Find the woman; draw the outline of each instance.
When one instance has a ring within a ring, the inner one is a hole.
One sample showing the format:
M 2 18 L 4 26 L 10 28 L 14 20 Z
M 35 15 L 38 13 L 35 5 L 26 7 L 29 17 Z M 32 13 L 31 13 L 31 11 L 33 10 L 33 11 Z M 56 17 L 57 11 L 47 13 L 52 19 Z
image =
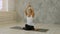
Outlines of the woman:
M 34 30 L 34 25 L 33 21 L 34 15 L 34 11 L 30 4 L 28 4 L 28 6 L 25 11 L 25 12 L 27 19 L 27 23 L 26 23 L 24 28 L 23 26 L 23 29 L 28 30 Z

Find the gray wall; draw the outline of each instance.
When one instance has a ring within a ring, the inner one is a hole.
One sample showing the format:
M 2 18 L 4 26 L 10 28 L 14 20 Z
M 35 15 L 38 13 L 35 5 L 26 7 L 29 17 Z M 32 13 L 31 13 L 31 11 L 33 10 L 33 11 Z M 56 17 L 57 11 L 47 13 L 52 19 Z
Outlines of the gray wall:
M 31 0 L 31 4 L 34 9 L 35 15 L 34 22 L 39 23 L 58 23 L 59 25 L 60 21 L 60 0 Z M 21 20 L 22 19 L 22 21 L 25 21 L 24 8 L 25 10 L 27 3 L 28 5 L 29 0 L 18 0 L 16 6 L 16 10 L 18 14 L 17 19 L 17 20 Z M 19 15 L 20 17 L 18 17 Z M 18 18 L 22 18 L 20 19 Z

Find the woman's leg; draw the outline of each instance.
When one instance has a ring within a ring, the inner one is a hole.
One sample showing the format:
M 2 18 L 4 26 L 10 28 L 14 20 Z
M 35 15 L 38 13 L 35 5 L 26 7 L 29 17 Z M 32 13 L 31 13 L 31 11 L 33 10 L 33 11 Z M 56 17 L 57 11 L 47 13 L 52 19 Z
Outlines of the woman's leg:
M 25 23 L 25 27 L 22 29 L 29 30 L 34 30 L 34 26 L 26 24 Z

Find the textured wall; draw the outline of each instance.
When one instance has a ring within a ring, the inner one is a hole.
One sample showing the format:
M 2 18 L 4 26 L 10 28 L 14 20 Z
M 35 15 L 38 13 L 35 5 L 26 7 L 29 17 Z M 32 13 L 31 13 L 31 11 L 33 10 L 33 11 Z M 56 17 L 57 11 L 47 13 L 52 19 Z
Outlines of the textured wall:
M 35 22 L 44 23 L 60 23 L 60 0 L 31 0 L 31 4 L 34 9 L 35 15 L 35 19 L 34 20 Z M 25 9 L 26 8 L 26 4 L 27 4 L 29 0 L 18 0 L 18 1 L 17 5 L 16 5 L 19 16 L 21 16 L 25 22 L 24 8 Z M 18 18 L 18 17 L 17 16 L 17 18 Z
M 15 11 L 15 0 L 8 0 L 8 10 L 11 11 Z

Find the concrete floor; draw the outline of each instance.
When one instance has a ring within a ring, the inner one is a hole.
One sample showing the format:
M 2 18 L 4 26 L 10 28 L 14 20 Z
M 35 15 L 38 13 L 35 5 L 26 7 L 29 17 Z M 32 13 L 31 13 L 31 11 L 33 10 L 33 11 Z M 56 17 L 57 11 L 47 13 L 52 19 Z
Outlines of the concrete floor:
M 16 21 L 15 23 L 11 22 L 13 23 L 1 24 L 0 25 L 0 34 L 60 34 L 60 25 L 54 24 L 45 24 L 39 23 L 35 23 L 35 28 L 39 28 L 50 29 L 46 32 L 42 32 L 30 31 L 21 30 L 15 29 L 10 29 L 10 27 L 17 26 L 22 26 L 23 27 L 25 23 L 21 22 L 17 23 Z

